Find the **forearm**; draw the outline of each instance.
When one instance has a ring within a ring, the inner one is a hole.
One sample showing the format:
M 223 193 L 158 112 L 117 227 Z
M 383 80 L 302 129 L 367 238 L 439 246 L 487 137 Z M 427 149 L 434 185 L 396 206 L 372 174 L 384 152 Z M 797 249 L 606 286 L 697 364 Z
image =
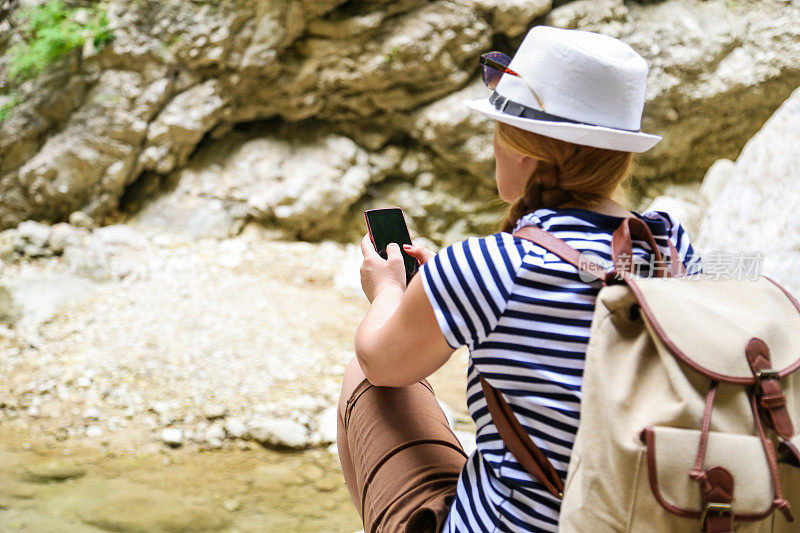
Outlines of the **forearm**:
M 380 330 L 399 307 L 404 294 L 403 289 L 392 287 L 387 287 L 376 295 L 369 309 L 356 332 L 355 343 L 355 352 L 362 369 L 368 379 L 375 374 L 376 370 L 381 370 L 390 364 L 391 350 L 389 346 L 382 346 Z

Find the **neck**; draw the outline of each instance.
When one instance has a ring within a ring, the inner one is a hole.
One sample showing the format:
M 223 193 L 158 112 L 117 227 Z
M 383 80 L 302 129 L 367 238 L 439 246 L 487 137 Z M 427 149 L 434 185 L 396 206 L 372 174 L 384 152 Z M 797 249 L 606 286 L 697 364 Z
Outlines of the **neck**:
M 606 198 L 597 202 L 590 207 L 573 202 L 568 202 L 558 207 L 565 208 L 578 208 L 585 209 L 607 215 L 621 217 L 629 217 L 633 214 L 617 202 L 610 198 Z

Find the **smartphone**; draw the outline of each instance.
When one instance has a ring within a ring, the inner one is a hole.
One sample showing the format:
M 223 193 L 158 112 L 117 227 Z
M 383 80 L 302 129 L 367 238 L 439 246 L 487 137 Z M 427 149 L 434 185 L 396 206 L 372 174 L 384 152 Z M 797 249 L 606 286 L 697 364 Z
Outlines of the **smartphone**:
M 402 248 L 403 244 L 411 244 L 410 236 L 402 210 L 398 208 L 381 208 L 368 210 L 364 212 L 366 223 L 371 240 L 376 250 L 382 257 L 386 259 L 386 247 L 392 242 L 397 243 L 400 247 L 406 269 L 406 281 L 409 282 L 418 269 L 417 260 L 405 252 Z

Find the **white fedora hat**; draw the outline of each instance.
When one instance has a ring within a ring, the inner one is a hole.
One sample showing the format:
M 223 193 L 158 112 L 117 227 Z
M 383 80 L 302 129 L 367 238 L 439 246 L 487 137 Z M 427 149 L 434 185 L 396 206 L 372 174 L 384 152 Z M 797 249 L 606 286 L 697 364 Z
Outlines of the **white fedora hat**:
M 648 66 L 645 60 L 628 45 L 615 38 L 591 32 L 536 26 L 529 31 L 507 67 L 519 76 L 504 74 L 489 98 L 465 101 L 467 107 L 491 118 L 531 132 L 577 144 L 621 151 L 642 152 L 654 146 L 662 137 L 640 132 Z

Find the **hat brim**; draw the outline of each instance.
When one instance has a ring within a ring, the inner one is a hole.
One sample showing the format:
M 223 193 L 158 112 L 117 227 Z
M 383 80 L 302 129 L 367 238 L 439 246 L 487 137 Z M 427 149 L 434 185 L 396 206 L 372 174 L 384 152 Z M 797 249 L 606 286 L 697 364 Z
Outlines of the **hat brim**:
M 661 140 L 660 136 L 639 132 L 634 132 L 605 127 L 565 122 L 557 122 L 525 118 L 512 115 L 499 111 L 490 103 L 488 98 L 463 101 L 464 105 L 471 109 L 492 119 L 500 121 L 524 130 L 576 144 L 590 146 L 612 150 L 641 153 L 650 149 Z

